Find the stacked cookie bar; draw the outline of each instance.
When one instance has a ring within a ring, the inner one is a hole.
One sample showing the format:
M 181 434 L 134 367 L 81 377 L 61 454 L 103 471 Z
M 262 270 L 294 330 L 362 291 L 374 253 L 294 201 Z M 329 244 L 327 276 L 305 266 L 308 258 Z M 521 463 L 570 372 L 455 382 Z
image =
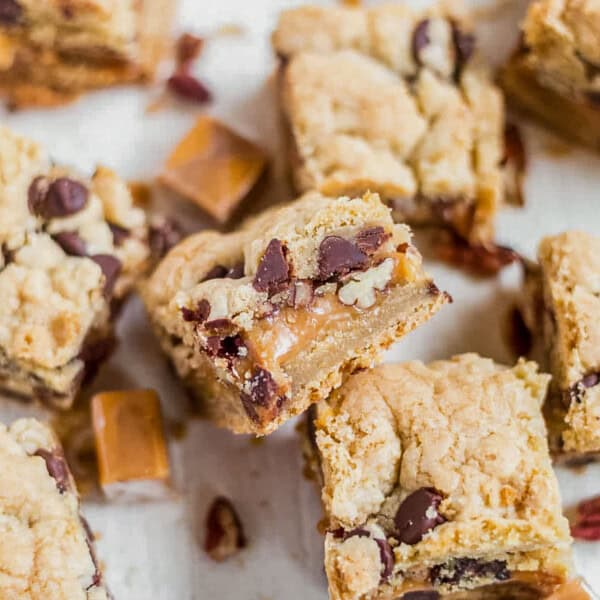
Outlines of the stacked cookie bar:
M 14 107 L 59 103 L 90 89 L 151 78 L 167 46 L 175 3 L 171 0 L 3 0 L 0 6 L 0 85 Z
M 444 224 L 473 245 L 489 244 L 493 239 L 494 215 L 505 199 L 504 166 L 504 109 L 502 96 L 475 52 L 475 37 L 465 16 L 437 5 L 424 12 L 416 12 L 401 3 L 362 9 L 339 7 L 303 7 L 283 12 L 272 38 L 273 46 L 280 59 L 279 92 L 289 145 L 289 161 L 295 187 L 300 191 L 316 189 L 327 195 L 359 194 L 367 190 L 377 192 L 392 209 L 397 220 L 414 224 Z

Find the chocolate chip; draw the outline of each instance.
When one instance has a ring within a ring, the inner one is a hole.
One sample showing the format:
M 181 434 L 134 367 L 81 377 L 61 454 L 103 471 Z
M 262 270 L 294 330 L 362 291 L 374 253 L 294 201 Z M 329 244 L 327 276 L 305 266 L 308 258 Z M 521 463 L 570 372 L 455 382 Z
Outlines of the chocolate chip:
M 216 319 L 209 321 L 204 324 L 207 329 L 219 330 L 220 329 L 226 329 L 232 326 L 232 322 L 226 318 L 219 318 L 221 319 Z
M 436 585 L 454 585 L 458 584 L 463 580 L 471 580 L 481 578 L 503 581 L 508 580 L 511 575 L 508 569 L 505 561 L 497 560 L 486 562 L 471 558 L 458 558 L 443 564 L 434 566 L 430 571 L 430 577 L 432 582 Z
M 319 274 L 320 280 L 327 280 L 334 277 L 339 277 L 344 275 L 355 269 L 361 269 L 367 266 L 368 262 L 368 257 L 356 244 L 344 238 L 337 236 L 329 236 L 324 238 L 319 247 L 318 264 Z
M 92 340 L 87 339 L 77 357 L 84 362 L 85 366 L 83 377 L 83 382 L 88 382 L 92 380 L 96 374 L 101 364 L 109 357 L 116 347 L 117 341 L 115 335 L 107 335 L 107 336 Z
M 210 314 L 211 308 L 209 301 L 205 299 L 201 299 L 193 310 L 186 307 L 182 307 L 181 311 L 183 319 L 188 322 L 196 322 L 201 323 L 205 322 Z
M 240 349 L 245 348 L 244 340 L 239 335 L 222 337 L 218 336 L 209 336 L 207 339 L 207 350 L 210 355 L 231 359 L 240 356 Z
M 205 552 L 215 561 L 222 561 L 238 553 L 240 549 L 244 548 L 247 544 L 241 521 L 231 501 L 224 497 L 217 497 L 210 506 L 206 518 L 206 534 L 204 546 Z
M 582 378 L 581 383 L 584 388 L 590 388 L 596 386 L 600 381 L 600 373 L 592 373 L 587 375 Z
M 53 240 L 60 246 L 65 253 L 71 256 L 86 256 L 87 254 L 86 242 L 79 236 L 77 232 L 71 231 L 58 232 L 52 236 Z
M 370 537 L 370 533 L 365 529 L 360 528 L 356 528 L 351 530 L 345 530 L 341 527 L 334 530 L 330 531 L 334 538 L 344 541 L 353 537 Z
M 239 279 L 244 277 L 244 263 L 238 263 L 229 269 L 225 277 L 233 279 Z
M 204 45 L 204 39 L 189 33 L 184 33 L 178 38 L 176 45 L 176 57 L 177 63 L 180 67 L 183 66 L 187 67 L 192 62 L 197 59 Z
M 424 487 L 417 490 L 406 497 L 400 505 L 395 517 L 396 535 L 400 542 L 413 545 L 421 541 L 424 535 L 447 520 L 438 512 L 438 508 L 444 497 L 435 489 Z
M 378 226 L 362 230 L 355 238 L 355 242 L 358 248 L 363 252 L 367 254 L 372 254 L 386 241 L 391 237 L 391 234 L 385 232 L 384 227 Z
M 5 25 L 16 25 L 20 20 L 23 12 L 20 4 L 14 0 L 0 0 L 0 24 Z
M 474 34 L 469 32 L 462 31 L 456 22 L 452 22 L 452 37 L 455 50 L 456 60 L 455 77 L 457 80 L 462 70 L 473 54 L 476 42 Z
M 129 229 L 113 223 L 107 223 L 111 231 L 114 245 L 117 246 L 121 246 L 130 235 Z
M 572 402 L 581 402 L 586 389 L 596 386 L 600 383 L 600 373 L 589 373 L 565 392 L 563 392 L 563 398 L 562 398 L 564 406 L 568 409 Z
M 111 255 L 105 254 L 90 255 L 90 257 L 95 263 L 99 265 L 105 278 L 104 291 L 105 296 L 109 297 L 111 296 L 122 266 L 120 260 Z
M 153 256 L 157 259 L 164 257 L 169 251 L 172 248 L 179 243 L 183 236 L 183 232 L 177 221 L 167 218 L 163 218 L 159 223 L 151 225 L 149 229 L 149 243 L 151 250 Z
M 389 543 L 384 539 L 374 538 L 374 540 L 377 544 L 379 548 L 381 561 L 382 565 L 381 576 L 382 581 L 386 581 L 392 575 L 394 564 L 394 556 L 393 551 Z
M 202 282 L 215 279 L 221 279 L 226 277 L 228 270 L 227 268 L 221 265 L 217 265 L 210 269 L 209 271 L 204 277 L 201 281 Z
M 256 410 L 253 399 L 247 394 L 241 391 L 240 395 L 240 399 L 243 407 L 250 420 L 257 424 L 261 423 L 260 422 L 260 418 Z
M 253 283 L 254 288 L 260 292 L 267 292 L 269 296 L 277 293 L 286 288 L 290 278 L 290 268 L 286 259 L 286 250 L 279 239 L 271 239 L 259 264 L 257 270 Z
M 421 64 L 419 56 L 421 50 L 430 43 L 428 35 L 429 20 L 426 19 L 419 22 L 413 32 L 412 47 L 413 58 L 417 64 Z
M 77 181 L 67 178 L 59 178 L 48 185 L 48 180 L 41 176 L 34 179 L 28 190 L 28 202 L 29 208 L 32 213 L 45 219 L 69 216 L 82 210 L 88 201 L 88 190 L 84 185 Z
M 209 90 L 196 78 L 184 71 L 179 71 L 172 75 L 167 82 L 168 87 L 177 95 L 184 99 L 193 101 L 200 104 L 206 103 L 212 101 L 212 96 Z
M 414 591 L 408 592 L 401 596 L 401 600 L 439 600 L 440 596 L 438 592 L 431 590 L 428 591 L 424 590 Z
M 276 395 L 278 391 L 278 387 L 271 373 L 267 370 L 261 367 L 256 367 L 253 372 L 250 382 L 250 396 L 255 404 L 265 407 L 269 406 L 272 400 Z
M 39 449 L 33 454 L 44 459 L 48 473 L 56 482 L 56 487 L 62 495 L 69 487 L 70 482 L 69 473 L 64 457 L 56 452 L 52 452 L 45 449 Z

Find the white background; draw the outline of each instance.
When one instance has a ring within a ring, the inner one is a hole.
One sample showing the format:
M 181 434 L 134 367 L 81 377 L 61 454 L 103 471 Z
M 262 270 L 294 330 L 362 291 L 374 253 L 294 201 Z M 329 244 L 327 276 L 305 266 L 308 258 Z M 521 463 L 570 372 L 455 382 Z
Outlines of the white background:
M 315 489 L 302 476 L 302 463 L 293 424 L 289 424 L 259 445 L 197 420 L 190 422 L 185 438 L 170 443 L 177 498 L 167 503 L 126 506 L 86 500 L 83 510 L 100 538 L 98 544 L 107 579 L 117 600 L 326 600 L 326 583 L 322 565 L 322 539 L 315 529 L 321 514 Z M 161 112 L 146 114 L 146 106 L 160 91 L 160 85 L 151 90 L 123 89 L 95 93 L 66 108 L 3 115 L 6 123 L 45 144 L 57 161 L 65 161 L 90 172 L 96 163 L 105 163 L 130 180 L 154 177 L 171 148 L 192 124 L 199 108 L 174 102 Z M 244 28 L 244 36 L 211 38 L 197 65 L 197 73 L 215 94 L 215 101 L 207 110 L 267 148 L 275 159 L 276 180 L 268 193 L 282 199 L 287 192 L 281 178 L 278 125 L 271 74 L 274 66 L 268 39 L 279 11 L 298 3 L 290 0 L 180 0 L 177 29 L 208 35 L 223 24 L 234 23 Z M 575 227 L 598 232 L 600 224 L 600 157 L 565 145 L 530 124 L 525 129 L 529 158 L 526 208 L 506 210 L 499 219 L 498 239 L 533 257 L 540 236 Z M 505 315 L 514 300 L 518 283 L 517 271 L 509 269 L 499 279 L 475 280 L 437 264 L 429 265 L 440 287 L 451 292 L 455 301 L 427 325 L 409 336 L 389 353 L 389 359 L 434 359 L 465 351 L 476 351 L 505 363 L 513 360 L 501 334 Z M 102 371 L 94 389 L 152 387 L 159 390 L 166 415 L 177 416 L 185 400 L 180 387 L 171 376 L 148 327 L 139 299 L 131 300 L 119 325 L 120 348 Z M 217 493 L 231 497 L 238 508 L 251 545 L 238 558 L 224 564 L 213 564 L 201 551 L 205 510 Z M 516 24 L 525 7 L 516 0 L 511 6 L 497 7 L 493 16 L 488 12 L 480 24 L 485 52 L 497 62 L 516 41 Z M 565 507 L 588 495 L 600 493 L 600 466 L 576 473 L 558 469 Z M 576 544 L 577 567 L 595 589 L 600 591 L 600 543 Z M 197 211 L 167 198 L 172 209 L 184 214 L 189 227 L 201 224 Z M 5 418 L 24 413 L 23 407 L 11 405 L 5 411 Z

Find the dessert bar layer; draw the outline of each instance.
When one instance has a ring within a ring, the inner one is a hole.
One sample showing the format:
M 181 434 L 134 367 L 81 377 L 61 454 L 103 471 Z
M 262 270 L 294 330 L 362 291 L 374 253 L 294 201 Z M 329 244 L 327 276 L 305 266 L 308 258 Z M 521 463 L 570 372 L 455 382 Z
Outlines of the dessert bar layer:
M 493 238 L 494 215 L 506 196 L 504 178 L 504 109 L 502 97 L 476 53 L 474 33 L 464 16 L 437 5 L 424 12 L 415 12 L 403 4 L 391 4 L 365 9 L 342 7 L 303 7 L 284 11 L 271 40 L 280 60 L 280 102 L 289 141 L 289 161 L 295 187 L 301 191 L 316 189 L 328 195 L 359 194 L 367 190 L 378 192 L 384 201 L 392 207 L 398 222 L 446 225 L 473 244 L 489 243 Z
M 119 305 L 131 288 L 136 278 L 146 269 L 149 256 L 148 229 L 144 212 L 135 207 L 127 185 L 111 171 L 100 166 L 90 179 L 68 168 L 53 164 L 44 150 L 35 143 L 2 128 L 0 132 L 0 299 L 0 391 L 25 399 L 36 398 L 56 407 L 70 407 L 83 379 L 91 374 L 112 348 L 114 340 L 112 323 Z
M 425 365 L 420 362 L 384 365 L 352 376 L 328 400 L 311 408 L 306 447 L 310 465 L 320 478 L 326 520 L 325 563 L 332 600 L 368 600 L 460 598 L 545 598 L 564 584 L 571 575 L 570 538 L 567 521 L 562 515 L 557 482 L 552 469 L 541 408 L 550 377 L 538 373 L 536 363 L 521 361 L 509 369 L 472 353 Z
M 266 212 L 232 234 L 204 232 L 189 237 L 167 255 L 142 291 L 148 310 L 163 347 L 180 376 L 216 423 L 237 432 L 268 433 L 290 417 L 305 410 L 310 404 L 323 398 L 353 370 L 371 365 L 384 348 L 429 318 L 449 299 L 441 293 L 422 269 L 420 255 L 412 244 L 408 227 L 393 224 L 389 211 L 374 193 L 360 198 L 330 198 L 311 192 L 290 205 Z
M 7 427 L 0 424 L 0 484 L 2 491 L 0 502 L 0 517 L 2 534 L 0 540 L 0 597 L 8 599 L 39 600 L 109 600 L 109 595 L 103 583 L 100 569 L 94 553 L 92 532 L 80 513 L 78 494 L 57 438 L 48 427 L 32 419 L 22 419 Z

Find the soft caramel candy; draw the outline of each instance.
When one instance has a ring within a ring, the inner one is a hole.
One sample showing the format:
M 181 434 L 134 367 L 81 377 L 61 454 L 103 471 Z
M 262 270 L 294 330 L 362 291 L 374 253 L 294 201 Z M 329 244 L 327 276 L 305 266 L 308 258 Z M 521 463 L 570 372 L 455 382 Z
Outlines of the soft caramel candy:
M 169 465 L 158 394 L 151 390 L 127 390 L 106 392 L 95 395 L 92 400 L 92 416 L 98 462 L 100 483 L 105 494 L 112 499 L 151 499 L 168 495 L 169 489 Z
M 160 178 L 163 184 L 195 203 L 220 223 L 225 223 L 242 200 L 251 191 L 266 167 L 267 159 L 265 154 L 262 150 L 221 123 L 207 116 L 202 116 L 177 146 L 167 161 Z

